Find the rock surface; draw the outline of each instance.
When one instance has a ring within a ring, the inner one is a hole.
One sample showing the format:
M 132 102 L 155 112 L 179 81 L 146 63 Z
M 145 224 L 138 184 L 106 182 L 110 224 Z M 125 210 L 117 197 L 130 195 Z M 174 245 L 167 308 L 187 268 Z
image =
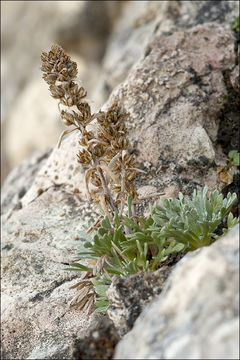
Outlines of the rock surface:
M 34 153 L 31 157 L 26 159 L 18 166 L 13 169 L 10 173 L 5 180 L 2 188 L 1 205 L 1 214 L 4 214 L 8 211 L 13 211 L 15 207 L 16 209 L 20 209 L 22 206 L 21 200 L 25 194 L 31 186 L 39 170 L 44 164 L 54 148 L 49 148 L 42 152 L 38 152 Z
M 96 321 L 93 320 L 91 325 L 88 327 L 87 331 L 84 329 L 80 335 L 74 340 L 71 346 L 70 354 L 70 358 L 73 360 L 103 359 L 104 360 L 112 359 L 114 353 L 114 349 L 119 340 L 119 336 L 113 324 L 110 319 L 106 315 L 96 319 Z
M 125 80 L 132 66 L 141 59 L 144 58 L 148 43 L 152 41 L 157 35 L 161 35 L 181 30 L 185 30 L 200 24 L 212 22 L 220 24 L 234 24 L 236 15 L 239 11 L 239 4 L 235 1 L 203 1 L 142 1 L 141 3 L 132 1 L 126 2 L 121 15 L 116 20 L 111 34 L 103 61 L 103 72 L 98 85 L 97 91 L 101 90 L 101 94 L 105 92 L 108 96 L 111 92 L 120 82 Z
M 239 227 L 238 225 L 225 236 L 210 246 L 198 250 L 185 256 L 177 265 L 170 276 L 161 295 L 146 308 L 137 320 L 132 330 L 121 340 L 117 346 L 114 359 L 239 359 L 239 242 Z
M 166 266 L 154 272 L 140 273 L 132 275 L 127 278 L 118 278 L 114 279 L 106 294 L 109 301 L 110 306 L 107 312 L 108 316 L 113 322 L 121 337 L 128 332 L 132 327 L 135 321 L 146 305 L 157 295 L 161 293 L 165 282 L 172 268 Z
M 133 18 L 129 11 L 129 25 L 136 20 L 136 28 L 139 35 L 132 38 L 139 39 L 146 29 L 146 35 L 142 41 L 143 46 L 123 70 L 116 81 L 112 78 L 112 86 L 123 80 L 115 89 L 104 109 L 116 101 L 130 113 L 127 125 L 132 149 L 137 155 L 141 167 L 146 173 L 137 177 L 136 184 L 140 194 L 144 197 L 159 191 L 168 196 L 177 196 L 179 189 L 185 194 L 191 194 L 194 188 L 206 185 L 211 189 L 224 187 L 219 179 L 216 170 L 217 165 L 226 165 L 226 153 L 222 147 L 229 146 L 219 141 L 224 137 L 221 124 L 225 123 L 225 109 L 229 118 L 228 129 L 235 123 L 236 109 L 231 102 L 237 90 L 235 39 L 231 26 L 236 2 L 214 2 L 211 8 L 208 2 L 161 2 L 142 6 Z M 78 275 L 64 270 L 65 264 L 73 258 L 78 240 L 83 241 L 80 231 L 88 226 L 87 222 L 95 220 L 97 215 L 93 207 L 88 205 L 84 197 L 84 173 L 77 161 L 76 155 L 79 149 L 77 132 L 64 139 L 60 149 L 54 147 L 27 160 L 10 174 L 3 188 L 2 226 L 2 334 L 3 358 L 56 359 L 69 358 L 74 341 L 82 338 L 82 332 L 91 321 L 90 315 L 76 307 L 68 308 L 68 301 L 77 292 L 68 288 L 77 282 Z M 170 14 L 172 21 L 157 18 L 151 10 L 151 6 Z M 131 323 L 125 330 L 129 330 L 135 320 L 125 307 L 126 320 L 132 318 Z M 137 316 L 145 305 L 140 298 Z M 149 201 L 144 199 L 139 211 L 145 208 Z M 168 32 L 175 19 L 177 27 Z M 194 262 L 197 253 L 188 257 Z M 32 63 L 32 55 L 25 65 Z M 21 127 L 16 121 L 15 129 Z M 187 9 L 192 9 L 192 18 Z M 66 8 L 62 10 L 67 18 Z M 129 2 L 132 7 L 136 6 L 133 2 Z M 29 94 L 27 85 L 24 90 Z
M 225 105 L 227 92 L 222 73 L 227 70 L 231 71 L 235 69 L 234 36 L 229 25 L 206 24 L 197 26 L 185 31 L 181 31 L 157 37 L 149 46 L 149 54 L 133 68 L 124 82 L 116 88 L 104 108 L 116 101 L 131 114 L 127 123 L 129 138 L 134 151 L 138 152 L 138 159 L 143 169 L 147 170 L 148 175 L 139 177 L 138 187 L 153 185 L 157 191 L 165 191 L 170 186 L 174 186 L 176 194 L 179 190 L 189 194 L 198 186 L 205 184 L 209 186 L 210 190 L 216 188 L 221 189 L 224 184 L 220 181 L 216 171 L 216 166 L 226 164 L 226 157 L 217 145 L 218 113 Z M 62 184 L 73 189 L 78 188 L 84 192 L 79 166 L 76 160 L 78 145 L 77 135 L 73 133 L 63 143 L 60 149 L 55 148 L 46 163 L 41 169 L 31 188 L 22 200 L 26 204 L 34 199 L 38 188 L 46 189 L 53 183 Z
M 145 54 L 148 50 L 148 44 L 158 36 L 165 34 L 188 29 L 197 25 L 212 22 L 222 25 L 229 24 L 231 27 L 239 10 L 239 5 L 237 1 L 202 1 L 143 1 L 139 2 L 131 1 L 116 1 L 112 2 L 100 1 L 93 6 L 89 1 L 78 1 L 66 2 L 58 1 L 46 3 L 36 2 L 6 2 L 2 5 L 3 19 L 3 33 L 2 39 L 3 53 L 2 62 L 4 90 L 2 96 L 2 119 L 5 123 L 3 145 L 6 156 L 2 164 L 2 177 L 26 155 L 30 156 L 32 152 L 42 150 L 45 142 L 50 146 L 54 143 L 60 126 L 56 121 L 56 108 L 49 113 L 48 109 L 52 108 L 53 102 L 45 91 L 43 107 L 34 106 L 34 96 L 30 95 L 33 87 L 35 92 L 41 94 L 42 85 L 40 69 L 40 53 L 50 47 L 52 43 L 60 43 L 78 64 L 80 78 L 86 88 L 96 110 L 104 103 L 114 88 L 121 82 L 125 80 L 130 70 Z M 45 121 L 37 121 L 40 117 L 48 119 L 49 130 L 44 125 Z M 30 132 L 29 119 L 34 123 L 35 131 Z M 23 126 L 18 127 L 20 119 Z
M 65 271 L 66 263 L 73 260 L 74 254 L 73 249 L 77 247 L 77 239 L 81 239 L 79 233 L 87 224 L 88 220 L 93 221 L 94 211 L 87 203 L 82 201 L 78 194 L 73 195 L 57 187 L 53 187 L 37 196 L 35 200 L 25 208 L 15 210 L 12 214 L 4 213 L 2 220 L 4 225 L 2 231 L 2 282 L 1 286 L 2 296 L 2 313 L 1 317 L 2 325 L 2 344 L 3 358 L 31 358 L 35 359 L 46 358 L 61 358 L 67 352 L 74 337 L 81 330 L 86 327 L 89 321 L 89 316 L 86 312 L 78 310 L 77 305 L 69 309 L 68 304 L 71 297 L 75 295 L 76 290 L 69 290 L 70 286 L 76 283 L 78 276 L 75 272 Z

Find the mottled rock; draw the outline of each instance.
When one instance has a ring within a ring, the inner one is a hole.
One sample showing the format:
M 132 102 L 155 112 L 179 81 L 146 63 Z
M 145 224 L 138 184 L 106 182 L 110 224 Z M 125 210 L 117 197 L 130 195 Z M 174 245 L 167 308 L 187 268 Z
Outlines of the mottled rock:
M 133 328 L 118 344 L 114 358 L 119 359 L 221 359 L 239 359 L 238 335 L 239 330 L 239 226 L 237 225 L 233 230 L 210 246 L 202 248 L 187 255 L 178 263 L 172 272 L 160 296 L 145 309 L 137 320 Z
M 216 173 L 216 153 L 220 153 L 218 158 L 226 159 L 216 143 L 219 122 L 218 117 L 219 111 L 225 106 L 227 93 L 223 73 L 227 68 L 230 72 L 235 69 L 234 35 L 229 25 L 220 25 L 211 23 L 197 26 L 187 30 L 156 36 L 155 40 L 149 45 L 149 50 L 144 59 L 140 60 L 131 70 L 126 80 L 113 91 L 108 104 L 117 101 L 130 112 L 130 119 L 128 123 L 129 137 L 137 152 L 139 161 L 146 162 L 150 163 L 152 178 L 147 177 L 142 181 L 142 185 L 152 185 L 161 190 L 168 185 L 175 185 L 186 193 L 191 193 L 191 189 L 197 186 L 202 182 L 208 185 L 210 189 L 221 188 L 222 185 Z
M 110 94 L 113 89 L 121 82 L 125 80 L 131 68 L 149 52 L 148 43 L 152 41 L 156 35 L 161 35 L 165 33 L 172 33 L 184 29 L 188 29 L 197 25 L 212 22 L 220 24 L 234 24 L 236 15 L 239 11 L 239 4 L 235 1 L 203 1 L 141 1 L 141 3 L 133 1 L 128 1 L 124 7 L 121 15 L 116 19 L 112 33 L 109 39 L 103 62 L 103 73 L 99 83 L 97 91 L 101 90 L 102 93 Z
M 65 137 L 60 147 L 55 146 L 51 154 L 44 165 L 40 168 L 38 174 L 35 178 L 31 186 L 25 195 L 22 199 L 23 206 L 25 206 L 36 198 L 39 189 L 46 190 L 50 187 L 54 185 L 61 186 L 71 193 L 77 192 L 85 194 L 84 179 L 84 171 L 81 166 L 77 161 L 77 155 L 79 151 L 79 132 L 75 132 L 67 137 Z
M 113 324 L 110 319 L 106 316 L 102 316 L 101 319 L 97 318 L 97 321 L 92 321 L 92 324 L 85 330 L 74 340 L 71 346 L 70 358 L 74 360 L 79 360 L 106 359 L 112 359 L 114 352 L 115 347 L 119 340 L 119 336 Z
M 138 155 L 138 159 L 143 169 L 147 170 L 147 175 L 141 175 L 137 181 L 138 187 L 152 185 L 159 191 L 173 185 L 179 190 L 189 194 L 196 188 L 206 184 L 211 190 L 215 188 L 221 189 L 223 185 L 219 179 L 216 170 L 216 163 L 220 159 L 226 164 L 226 157 L 222 152 L 221 148 L 215 146 L 218 128 L 218 112 L 223 108 L 226 101 L 226 88 L 222 71 L 235 69 L 234 36 L 230 27 L 226 25 L 207 24 L 197 26 L 188 30 L 157 36 L 149 46 L 150 51 L 148 55 L 137 64 L 131 71 L 125 82 L 117 87 L 103 108 L 107 108 L 110 104 L 116 101 L 131 114 L 127 123 L 129 137 L 131 145 Z M 84 193 L 81 169 L 75 157 L 78 151 L 78 134 L 74 133 L 64 140 L 60 149 L 55 148 L 47 162 L 42 168 L 30 189 L 21 201 L 26 204 L 34 198 L 38 188 L 46 189 L 54 183 L 61 184 L 71 189 L 77 188 Z M 150 165 L 145 169 L 146 160 Z
M 93 221 L 94 211 L 88 204 L 80 198 L 79 194 L 70 194 L 62 189 L 53 186 L 46 191 L 40 194 L 27 206 L 3 216 L 2 239 L 2 281 L 1 285 L 2 313 L 1 317 L 2 325 L 2 350 L 5 358 L 61 358 L 68 350 L 75 334 L 87 326 L 89 319 L 89 314 L 78 309 L 77 305 L 69 308 L 70 298 L 75 295 L 76 290 L 69 290 L 69 287 L 77 282 L 78 274 L 74 272 L 66 271 L 66 264 L 74 258 L 74 249 L 78 249 L 76 239 L 85 240 L 81 238 L 80 231 L 87 226 L 87 221 Z
M 34 74 L 39 74 L 39 57 L 42 50 L 52 42 L 56 40 L 56 33 L 63 23 L 66 27 L 66 23 L 70 25 L 73 20 L 81 10 L 82 6 L 82 2 L 70 2 L 67 6 L 59 1 L 55 3 L 27 2 L 6 2 L 2 4 L 3 21 L 2 44 L 4 50 L 3 59 L 3 81 L 5 85 L 3 97 L 3 118 L 7 117 L 10 110 L 15 101 L 17 96 Z M 64 18 L 64 21 L 59 20 Z
M 127 124 L 132 151 L 136 153 L 142 169 L 145 173 L 138 176 L 135 183 L 143 196 L 151 195 L 155 192 L 165 192 L 165 196 L 177 194 L 180 189 L 184 194 L 191 194 L 194 188 L 206 185 L 211 189 L 223 187 L 216 173 L 218 162 L 226 163 L 226 158 L 218 141 L 219 127 L 219 113 L 224 110 L 230 98 L 231 88 L 228 84 L 228 78 L 237 92 L 235 38 L 230 23 L 226 25 L 227 20 L 232 21 L 232 10 L 237 2 L 213 2 L 215 11 L 209 11 L 209 2 L 174 2 L 153 5 L 170 11 L 173 21 L 179 22 L 179 27 L 169 33 L 169 25 L 162 19 L 151 35 L 141 38 L 141 30 L 135 39 L 140 39 L 146 47 L 145 51 L 129 62 L 127 75 L 117 79 L 126 79 L 114 91 L 104 109 L 116 101 L 130 113 Z M 64 139 L 60 149 L 56 147 L 48 153 L 34 157 L 9 175 L 3 195 L 2 240 L 2 334 L 3 358 L 69 358 L 71 345 L 75 339 L 82 339 L 79 334 L 90 323 L 89 315 L 75 307 L 68 309 L 68 301 L 77 290 L 68 290 L 77 280 L 78 275 L 64 270 L 65 264 L 74 256 L 77 245 L 76 238 L 84 241 L 79 234 L 88 222 L 95 220 L 94 208 L 84 201 L 84 173 L 77 160 L 79 134 L 75 132 Z M 200 260 L 192 284 L 188 270 L 176 274 L 176 287 L 182 278 L 193 285 L 189 288 L 182 286 L 176 290 L 176 296 L 185 295 L 191 300 L 180 303 L 181 321 L 189 320 L 188 308 L 193 305 L 191 293 L 195 293 L 196 307 L 193 317 L 199 320 L 194 328 L 196 333 L 214 311 L 210 300 L 216 296 L 217 304 L 222 307 L 207 329 L 213 336 L 209 341 L 206 330 L 194 349 L 190 348 L 189 333 L 185 333 L 183 338 L 179 338 L 178 349 L 189 348 L 189 354 L 198 354 L 202 344 L 211 341 L 210 352 L 221 338 L 226 347 L 232 342 L 227 320 L 235 321 L 231 311 L 224 313 L 225 299 L 219 291 L 235 282 L 235 276 L 232 272 L 227 283 L 214 283 L 227 268 L 231 269 L 232 264 L 216 261 L 216 265 L 208 268 L 220 251 L 216 242 L 210 249 L 214 249 L 211 260 Z M 140 299 L 140 305 L 134 302 L 133 312 L 128 312 L 127 306 L 132 304 L 127 299 L 117 316 L 121 319 L 121 310 L 128 322 L 124 331 L 129 330 L 136 318 L 134 311 L 139 314 L 145 305 Z M 143 26 L 147 33 L 157 19 L 154 12 L 150 11 L 137 16 L 136 28 Z M 19 57 L 14 74 L 20 73 L 23 61 L 31 74 L 32 58 L 26 61 L 30 44 L 26 40 L 27 46 L 22 48 L 23 57 Z M 162 310 L 177 311 L 178 305 L 174 291 L 172 300 L 167 297 Z M 187 256 L 192 267 L 196 263 L 198 255 L 208 253 L 208 248 Z M 220 315 L 225 317 L 226 329 L 219 327 L 220 334 L 213 331 Z M 189 28 L 185 25 L 191 18 L 186 9 L 194 6 L 199 20 L 194 16 Z M 166 346 L 162 353 L 170 358 L 179 351 Z M 200 274 L 209 268 L 208 281 L 201 282 Z M 202 303 L 197 301 L 196 292 L 203 286 Z M 144 300 L 143 281 L 139 280 L 138 292 Z M 199 317 L 206 302 L 210 306 L 203 318 Z M 150 296 L 155 296 L 150 281 L 147 292 Z M 26 84 L 16 78 L 16 89 Z M 21 45 L 24 34 L 20 33 L 16 40 Z M 41 37 L 38 59 L 45 40 Z M 8 69 L 5 74 L 10 74 L 11 64 L 4 61 Z M 21 14 L 29 18 L 29 13 L 24 7 Z M 147 199 L 139 207 L 139 212 L 148 203 Z M 204 291 L 212 295 L 211 299 L 204 297 Z M 16 12 L 14 19 L 25 19 Z M 168 339 L 169 345 L 179 337 L 174 335 L 174 340 Z M 153 323 L 158 325 L 159 319 L 155 317 Z M 199 12 L 199 3 L 205 10 Z M 216 8 L 226 9 L 222 14 Z M 223 258 L 229 252 L 224 248 Z M 120 281 L 123 290 L 125 279 Z M 152 348 L 152 355 L 159 351 Z M 159 323 L 165 329 L 163 319 Z M 42 35 L 43 22 L 39 27 Z M 219 244 L 225 244 L 224 240 L 219 240 Z M 216 22 L 203 24 L 210 20 Z
M 118 277 L 114 279 L 106 294 L 110 304 L 107 314 L 114 324 L 121 337 L 128 332 L 132 328 L 135 321 L 146 305 L 157 295 L 161 293 L 165 282 L 172 268 L 166 266 L 154 272 L 140 273 L 132 275 L 127 278 L 122 278 Z
M 16 206 L 16 209 L 20 209 L 22 206 L 21 200 L 25 194 L 31 186 L 38 172 L 52 152 L 52 147 L 46 150 L 41 152 L 35 152 L 31 157 L 26 159 L 18 166 L 13 169 L 7 177 L 4 182 L 2 187 L 1 204 L 1 214 L 3 214 L 10 210 L 11 212 Z

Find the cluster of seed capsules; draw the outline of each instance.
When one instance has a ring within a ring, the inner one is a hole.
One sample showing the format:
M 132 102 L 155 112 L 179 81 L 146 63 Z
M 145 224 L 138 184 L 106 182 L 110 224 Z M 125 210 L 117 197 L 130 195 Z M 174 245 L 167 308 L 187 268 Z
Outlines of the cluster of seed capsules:
M 48 53 L 44 52 L 41 54 L 43 76 L 44 80 L 48 83 L 50 92 L 55 99 L 59 100 L 59 108 L 62 120 L 65 125 L 72 128 L 64 131 L 60 138 L 59 147 L 64 136 L 72 131 L 79 130 L 81 134 L 79 142 L 81 148 L 77 156 L 77 160 L 85 169 L 85 180 L 87 193 L 90 201 L 94 201 L 100 203 L 105 213 L 111 218 L 116 211 L 121 213 L 127 198 L 130 193 L 135 201 L 137 196 L 133 182 L 137 172 L 135 156 L 129 153 L 129 144 L 127 138 L 125 122 L 128 114 L 120 109 L 117 103 L 114 103 L 106 112 L 102 111 L 92 114 L 91 109 L 86 99 L 87 91 L 76 83 L 77 73 L 77 64 L 70 59 L 59 45 L 53 45 Z

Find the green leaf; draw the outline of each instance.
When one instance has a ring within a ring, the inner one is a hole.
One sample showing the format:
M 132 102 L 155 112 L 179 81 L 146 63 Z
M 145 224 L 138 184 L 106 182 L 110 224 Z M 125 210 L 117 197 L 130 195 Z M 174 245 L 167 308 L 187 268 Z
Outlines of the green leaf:
M 231 159 L 233 159 L 233 157 L 239 152 L 236 150 L 232 150 L 228 153 L 228 157 Z
M 100 303 L 99 305 L 97 301 L 96 300 L 95 305 L 96 307 L 95 312 L 103 312 L 103 313 L 107 312 L 107 311 L 109 307 L 109 303 L 107 302 L 103 305 L 105 306 L 100 306 Z
M 232 162 L 232 164 L 236 166 L 240 166 L 240 154 L 238 153 L 234 155 Z
M 235 22 L 233 26 L 233 29 L 237 31 L 238 32 L 240 32 L 240 18 L 238 15 L 235 20 Z
M 106 292 L 109 287 L 109 285 L 108 285 L 98 284 L 100 285 L 95 285 L 94 288 L 97 294 L 100 296 L 104 297 Z
M 229 213 L 227 221 L 227 225 L 228 229 L 232 228 L 233 227 L 237 224 L 239 223 L 239 218 L 234 218 L 233 214 L 231 213 Z
M 93 270 L 93 269 L 84 265 L 77 263 L 71 263 L 70 266 L 72 266 L 72 267 L 80 269 L 80 271 L 87 271 L 92 272 Z
M 123 224 L 129 228 L 132 229 L 136 230 L 141 232 L 141 230 L 137 224 L 132 220 L 126 216 L 122 216 L 124 220 Z
M 132 201 L 133 199 L 131 195 L 129 194 L 127 198 L 128 210 L 128 217 L 131 218 L 132 214 Z
M 102 227 L 106 229 L 111 229 L 111 227 L 112 229 L 111 224 L 107 216 L 101 221 L 101 227 Z

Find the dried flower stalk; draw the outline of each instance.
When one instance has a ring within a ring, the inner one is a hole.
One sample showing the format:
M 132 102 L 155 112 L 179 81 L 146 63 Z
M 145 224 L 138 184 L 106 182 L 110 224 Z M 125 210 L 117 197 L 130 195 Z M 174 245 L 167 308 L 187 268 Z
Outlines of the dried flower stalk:
M 137 172 L 135 159 L 134 155 L 128 152 L 129 145 L 127 140 L 126 133 L 125 120 L 128 114 L 123 112 L 115 102 L 106 112 L 100 111 L 95 114 L 91 114 L 91 109 L 85 98 L 87 94 L 84 88 L 76 84 L 77 70 L 77 64 L 70 59 L 59 45 L 54 45 L 48 53 L 44 52 L 41 54 L 43 76 L 44 80 L 48 83 L 50 92 L 54 98 L 59 100 L 59 108 L 61 117 L 65 125 L 72 128 L 64 131 L 60 136 L 59 145 L 60 147 L 63 137 L 67 134 L 76 130 L 80 131 L 81 136 L 79 142 L 81 148 L 77 156 L 78 162 L 86 169 L 85 176 L 85 180 L 88 196 L 90 201 L 94 201 L 100 204 L 106 214 L 111 220 L 114 212 L 118 212 L 121 216 L 128 194 L 131 194 L 135 200 L 137 196 L 133 182 Z M 90 131 L 88 127 L 94 119 L 97 123 L 95 132 Z

